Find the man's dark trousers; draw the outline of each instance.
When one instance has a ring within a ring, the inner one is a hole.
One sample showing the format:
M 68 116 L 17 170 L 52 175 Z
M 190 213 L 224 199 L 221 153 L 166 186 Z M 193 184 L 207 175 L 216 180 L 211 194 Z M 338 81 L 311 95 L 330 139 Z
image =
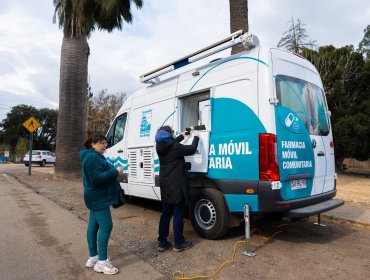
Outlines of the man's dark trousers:
M 184 242 L 183 229 L 183 221 L 185 209 L 184 203 L 182 202 L 178 204 L 170 204 L 162 201 L 162 211 L 159 224 L 159 234 L 158 241 L 163 242 L 167 241 L 167 238 L 169 234 L 169 227 L 172 214 L 173 214 L 173 221 L 174 241 L 176 245 L 180 245 Z

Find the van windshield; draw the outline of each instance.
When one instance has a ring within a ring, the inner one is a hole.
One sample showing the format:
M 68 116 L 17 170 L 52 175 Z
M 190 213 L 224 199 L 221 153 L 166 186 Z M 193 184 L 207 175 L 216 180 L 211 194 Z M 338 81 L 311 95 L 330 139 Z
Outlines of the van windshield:
M 276 82 L 277 96 L 279 100 L 279 105 L 286 107 L 298 114 L 302 121 L 305 125 L 310 135 L 328 135 L 329 131 L 329 122 L 327 114 L 327 106 L 323 90 L 319 87 L 313 84 L 303 80 L 283 75 L 278 75 L 276 78 Z

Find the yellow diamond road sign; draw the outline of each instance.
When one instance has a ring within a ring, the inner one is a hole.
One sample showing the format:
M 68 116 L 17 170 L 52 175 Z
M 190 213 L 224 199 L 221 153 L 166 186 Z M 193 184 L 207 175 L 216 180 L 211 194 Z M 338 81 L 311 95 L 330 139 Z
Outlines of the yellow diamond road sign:
M 23 124 L 24 127 L 31 133 L 32 133 L 40 127 L 40 123 L 33 117 L 30 117 L 30 118 L 26 120 Z

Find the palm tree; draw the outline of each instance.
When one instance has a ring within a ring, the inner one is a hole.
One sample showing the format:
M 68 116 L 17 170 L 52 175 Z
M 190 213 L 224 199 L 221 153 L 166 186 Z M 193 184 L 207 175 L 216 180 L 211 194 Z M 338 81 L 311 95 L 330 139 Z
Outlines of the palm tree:
M 81 165 L 79 157 L 79 151 L 85 138 L 86 130 L 86 124 L 88 60 L 90 51 L 87 39 L 95 29 L 104 30 L 110 32 L 115 29 L 122 30 L 123 22 L 132 23 L 131 6 L 133 1 L 137 8 L 141 8 L 143 0 L 53 0 L 55 8 L 54 23 L 56 15 L 58 16 L 59 26 L 63 31 L 64 35 L 61 50 L 60 81 L 59 86 L 59 111 L 57 127 L 56 148 L 56 163 L 55 174 L 60 177 L 67 178 L 79 178 L 81 174 Z
M 230 16 L 230 29 L 231 33 L 233 33 L 241 29 L 245 32 L 249 32 L 248 17 L 248 0 L 229 0 Z M 245 49 L 240 43 L 232 48 L 231 54 L 234 54 L 245 50 Z

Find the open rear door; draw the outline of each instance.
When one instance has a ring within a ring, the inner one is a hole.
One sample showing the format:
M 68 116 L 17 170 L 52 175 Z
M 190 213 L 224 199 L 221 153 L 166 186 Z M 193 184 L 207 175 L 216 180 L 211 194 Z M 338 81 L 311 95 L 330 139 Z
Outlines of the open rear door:
M 185 161 L 189 166 L 189 172 L 197 172 L 206 173 L 208 170 L 208 161 L 209 141 L 211 125 L 211 116 L 210 95 L 209 91 L 207 91 L 181 99 L 180 101 L 181 107 L 181 131 L 190 130 L 190 136 L 185 138 L 182 142 L 182 144 L 187 145 L 191 144 L 193 140 L 193 134 L 195 130 L 199 134 L 200 139 L 196 153 L 194 155 L 185 157 Z

